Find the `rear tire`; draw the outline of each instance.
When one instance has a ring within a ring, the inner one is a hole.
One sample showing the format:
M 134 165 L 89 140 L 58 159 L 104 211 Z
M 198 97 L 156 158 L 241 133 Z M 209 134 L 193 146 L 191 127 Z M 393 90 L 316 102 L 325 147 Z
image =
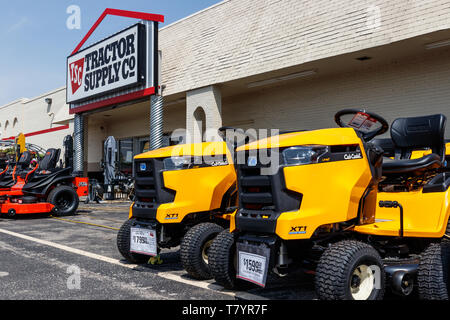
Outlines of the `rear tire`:
M 418 269 L 418 279 L 419 295 L 422 300 L 449 300 L 450 286 L 449 276 L 450 260 L 450 242 L 443 242 L 441 243 L 432 243 L 422 254 Z
M 65 185 L 61 185 L 54 188 L 49 194 L 47 198 L 47 202 L 53 204 L 57 208 L 56 212 L 58 216 L 65 216 L 74 215 L 78 209 L 79 203 L 79 199 L 78 195 L 73 188 Z
M 317 296 L 322 300 L 382 300 L 385 292 L 385 274 L 381 257 L 373 247 L 365 243 L 350 240 L 346 240 L 331 245 L 322 255 L 316 270 L 315 284 Z M 376 273 L 375 266 L 378 267 L 380 279 L 376 280 Z M 378 284 L 379 288 L 375 285 Z
M 190 276 L 198 280 L 208 280 L 213 278 L 208 263 L 208 258 L 209 250 L 214 239 L 219 233 L 223 231 L 223 228 L 216 224 L 212 223 L 201 223 L 191 228 L 186 234 L 182 240 L 180 250 L 181 263 Z
M 150 259 L 150 256 L 143 255 L 130 252 L 130 243 L 131 229 L 134 219 L 130 219 L 125 222 L 119 230 L 117 236 L 117 246 L 119 251 L 124 258 L 128 261 L 132 263 L 138 264 L 145 263 Z

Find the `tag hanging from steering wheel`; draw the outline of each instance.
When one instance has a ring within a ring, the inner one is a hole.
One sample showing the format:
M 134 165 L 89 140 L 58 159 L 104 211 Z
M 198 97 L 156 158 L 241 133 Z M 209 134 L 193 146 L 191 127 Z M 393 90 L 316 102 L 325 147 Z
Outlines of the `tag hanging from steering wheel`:
M 370 131 L 371 129 L 378 121 L 369 115 L 363 112 L 358 112 L 352 119 L 348 124 L 349 126 L 359 130 L 366 133 Z

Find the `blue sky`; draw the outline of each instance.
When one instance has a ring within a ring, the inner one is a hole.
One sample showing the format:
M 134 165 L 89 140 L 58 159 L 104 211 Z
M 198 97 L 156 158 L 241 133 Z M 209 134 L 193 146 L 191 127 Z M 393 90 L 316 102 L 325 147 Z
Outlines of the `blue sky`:
M 165 16 L 165 22 L 164 26 L 217 3 L 222 0 L 137 0 L 117 1 L 95 0 L 75 0 L 71 1 L 59 0 L 43 0 L 37 1 L 28 0 L 24 1 L 2 1 L 0 8 L 0 106 L 20 98 L 31 98 L 65 85 L 65 70 L 66 58 L 81 40 L 106 7 L 112 8 L 161 14 Z M 108 16 L 93 35 L 87 45 L 136 22 L 130 19 Z M 81 30 L 69 30 L 66 26 L 66 22 L 69 16 L 66 12 L 69 5 L 78 5 L 81 10 Z

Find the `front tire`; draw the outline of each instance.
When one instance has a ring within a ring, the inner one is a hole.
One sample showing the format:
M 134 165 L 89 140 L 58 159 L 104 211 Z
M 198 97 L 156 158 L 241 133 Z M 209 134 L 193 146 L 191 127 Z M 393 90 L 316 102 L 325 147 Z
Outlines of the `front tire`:
M 442 242 L 440 243 L 432 243 L 422 254 L 418 269 L 418 279 L 419 295 L 422 300 L 449 300 L 450 286 L 449 274 L 450 262 L 450 242 Z
M 236 258 L 236 244 L 234 235 L 227 229 L 217 235 L 217 236 L 213 242 L 209 251 L 209 265 L 211 273 L 217 283 L 230 290 L 237 289 L 243 289 L 249 287 L 250 284 L 241 280 L 236 278 L 236 267 L 237 263 Z
M 14 209 L 9 209 L 7 213 L 7 217 L 13 219 L 16 217 L 16 210 Z
M 79 199 L 78 195 L 73 188 L 65 185 L 61 185 L 54 188 L 49 194 L 47 198 L 47 202 L 53 204 L 57 209 L 56 211 L 58 216 L 67 216 L 75 214 L 78 208 L 79 204 Z
M 130 252 L 130 243 L 131 229 L 134 219 L 128 219 L 122 226 L 119 230 L 117 236 L 117 246 L 119 251 L 124 258 L 129 262 L 137 264 L 145 263 L 151 258 L 148 256 L 134 253 Z
M 184 237 L 181 243 L 180 250 L 181 263 L 190 276 L 198 280 L 208 280 L 213 278 L 208 262 L 209 260 L 209 250 L 213 241 L 218 234 L 223 231 L 223 228 L 216 224 L 212 223 L 203 223 L 196 225 L 189 230 Z
M 315 286 L 318 297 L 322 300 L 382 300 L 385 292 L 385 274 L 381 257 L 373 247 L 367 244 L 357 241 L 346 240 L 331 245 L 323 254 L 316 269 Z
M 444 241 L 446 242 L 450 242 L 450 217 L 447 225 L 447 227 L 444 237 Z

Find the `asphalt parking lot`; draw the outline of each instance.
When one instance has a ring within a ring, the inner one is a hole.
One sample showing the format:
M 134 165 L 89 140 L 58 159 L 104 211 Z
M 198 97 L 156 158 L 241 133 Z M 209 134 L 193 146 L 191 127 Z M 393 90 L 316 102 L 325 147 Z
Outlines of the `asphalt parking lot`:
M 213 281 L 197 281 L 189 277 L 180 264 L 178 248 L 162 251 L 163 264 L 158 266 L 146 265 L 132 265 L 123 260 L 116 247 L 116 239 L 117 229 L 127 220 L 129 204 L 121 202 L 104 204 L 81 204 L 76 216 L 57 218 L 41 216 L 25 216 L 14 220 L 0 218 L 0 300 L 60 299 L 109 300 L 119 299 L 126 300 L 169 300 L 173 299 L 192 300 L 218 300 L 299 299 L 310 300 L 315 298 L 312 280 L 301 275 L 295 275 L 282 279 L 270 279 L 266 289 L 254 288 L 244 292 L 234 292 L 225 290 Z

